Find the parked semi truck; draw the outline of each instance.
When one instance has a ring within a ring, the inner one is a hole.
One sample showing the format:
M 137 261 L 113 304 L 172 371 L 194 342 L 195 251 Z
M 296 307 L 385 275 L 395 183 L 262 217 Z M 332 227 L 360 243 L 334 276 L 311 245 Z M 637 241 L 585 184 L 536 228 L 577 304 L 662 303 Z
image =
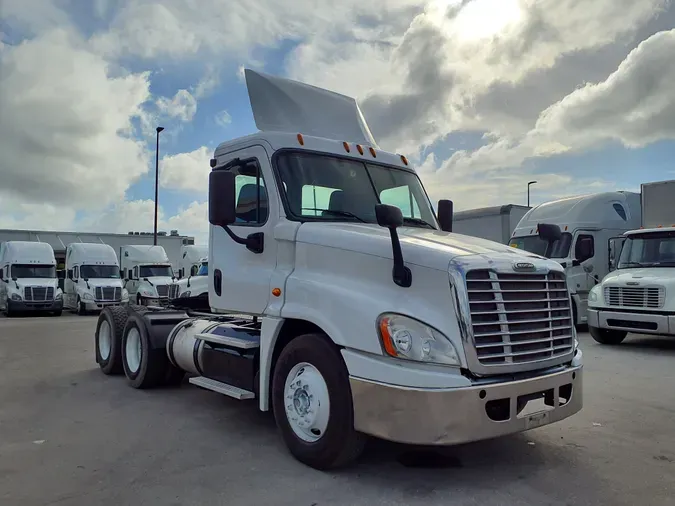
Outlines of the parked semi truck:
M 129 298 L 139 305 L 166 305 L 170 298 L 176 298 L 178 290 L 172 266 L 163 247 L 156 245 L 128 245 L 120 247 L 120 264 L 125 288 L 128 292 Z
M 589 332 L 596 341 L 603 344 L 620 344 L 629 332 L 675 336 L 675 180 L 641 184 L 642 219 L 640 228 L 626 232 L 621 237 L 612 239 L 618 260 L 611 259 L 616 268 L 606 275 L 603 280 L 590 291 L 588 316 Z
M 490 240 L 504 244 L 508 243 L 515 228 L 523 217 L 531 208 L 526 206 L 511 204 L 460 211 L 454 213 L 453 226 L 453 231 L 458 233 Z
M 289 452 L 301 462 L 321 470 L 350 464 L 359 456 L 367 435 L 408 444 L 450 445 L 516 433 L 565 419 L 582 409 L 582 355 L 571 320 L 571 301 L 563 268 L 553 260 L 495 242 L 452 233 L 452 202 L 440 200 L 436 215 L 422 183 L 405 157 L 378 148 L 354 99 L 304 84 L 247 70 L 244 74 L 258 132 L 217 146 L 209 179 L 209 252 L 208 299 L 214 310 L 233 314 L 204 314 L 190 309 L 189 297 L 172 299 L 170 308 L 104 308 L 98 320 L 95 336 L 97 362 L 105 374 L 123 373 L 134 389 L 181 382 L 186 373 L 191 384 L 241 400 L 253 400 L 261 411 L 272 411 Z
M 54 251 L 49 243 L 26 241 L 7 241 L 0 244 L 0 310 L 4 311 L 7 316 L 12 316 L 19 312 L 49 312 L 56 316 L 61 316 L 63 307 L 63 293 L 58 284 Z
M 641 213 L 639 192 L 614 191 L 566 198 L 551 201 L 537 206 L 525 214 L 516 227 L 509 242 L 512 247 L 547 256 L 559 262 L 565 269 L 572 298 L 575 325 L 585 325 L 587 321 L 587 307 L 588 295 L 592 287 L 598 284 L 609 271 L 609 260 L 613 252 L 613 237 L 640 226 Z M 547 251 L 548 244 L 538 235 L 538 225 L 543 223 L 553 225 L 561 230 L 560 239 Z
M 194 302 L 191 307 L 192 309 L 199 310 L 203 312 L 213 312 L 209 302 L 208 292 L 209 286 L 208 259 L 205 257 L 201 259 L 199 268 L 194 275 L 191 275 L 176 282 L 178 289 L 176 297 L 187 298 L 192 298 Z
M 120 277 L 120 268 L 115 250 L 110 245 L 101 243 L 69 243 L 66 249 L 66 278 L 64 284 L 64 307 L 70 310 L 75 310 L 79 314 L 85 314 L 89 311 L 96 311 L 110 305 L 118 305 L 128 303 L 129 299 L 128 291 L 123 287 L 123 283 Z
M 181 248 L 181 258 L 179 262 L 178 279 L 183 279 L 189 276 L 195 276 L 201 267 L 201 262 L 203 258 L 208 256 L 208 246 L 192 245 L 183 245 Z

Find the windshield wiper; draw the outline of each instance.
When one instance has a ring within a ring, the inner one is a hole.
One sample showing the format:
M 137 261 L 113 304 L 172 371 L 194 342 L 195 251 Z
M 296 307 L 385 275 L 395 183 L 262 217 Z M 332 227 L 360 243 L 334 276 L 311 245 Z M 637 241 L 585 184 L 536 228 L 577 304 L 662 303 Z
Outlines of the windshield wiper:
M 328 213 L 340 216 L 352 217 L 363 223 L 367 223 L 365 220 L 354 214 L 350 212 L 346 211 L 326 209 L 310 208 L 303 208 L 303 210 L 308 210 L 319 211 Z
M 403 221 L 417 224 L 422 225 L 435 230 L 435 227 L 421 218 L 411 217 L 403 217 Z
M 624 262 L 620 264 L 624 267 L 647 267 L 646 265 L 638 262 Z

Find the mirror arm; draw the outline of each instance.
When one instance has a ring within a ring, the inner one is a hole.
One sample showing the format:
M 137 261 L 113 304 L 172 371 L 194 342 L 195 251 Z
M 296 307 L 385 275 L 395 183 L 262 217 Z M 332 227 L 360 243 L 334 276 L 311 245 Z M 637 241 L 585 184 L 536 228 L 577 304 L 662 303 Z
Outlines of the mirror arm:
M 220 225 L 226 232 L 232 240 L 239 244 L 246 246 L 246 248 L 255 253 L 258 254 L 262 253 L 264 249 L 264 234 L 261 232 L 251 234 L 244 238 L 238 236 L 230 229 L 228 225 Z
M 393 264 L 392 276 L 393 280 L 398 286 L 405 287 L 410 287 L 412 282 L 412 274 L 410 269 L 404 264 L 401 246 L 400 243 L 396 228 L 390 227 L 389 230 L 392 244 L 393 260 L 394 266 Z

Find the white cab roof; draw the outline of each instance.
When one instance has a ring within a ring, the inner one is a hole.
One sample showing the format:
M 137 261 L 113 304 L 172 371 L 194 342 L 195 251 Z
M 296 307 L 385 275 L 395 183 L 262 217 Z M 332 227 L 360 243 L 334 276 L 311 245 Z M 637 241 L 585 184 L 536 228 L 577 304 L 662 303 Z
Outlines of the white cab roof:
M 3 255 L 1 262 L 6 263 L 56 265 L 54 253 L 52 246 L 44 242 L 22 241 L 10 241 L 3 243 Z
M 169 263 L 168 257 L 163 247 L 158 245 L 128 245 L 122 247 L 122 261 L 141 263 Z
M 208 246 L 192 245 L 183 245 L 182 248 L 181 258 L 193 262 L 198 262 L 203 257 L 208 255 Z
M 95 243 L 72 243 L 67 246 L 66 262 L 67 266 L 74 265 L 78 265 L 84 263 L 89 264 L 112 265 L 118 265 L 117 256 L 114 249 L 109 244 Z
M 627 236 L 650 233 L 667 232 L 675 232 L 675 224 L 670 226 L 656 227 L 651 228 L 637 229 L 628 231 L 623 234 Z
M 257 128 L 264 132 L 273 131 L 307 135 L 377 146 L 360 109 L 355 99 L 344 95 L 296 81 L 245 69 L 245 78 L 252 111 Z

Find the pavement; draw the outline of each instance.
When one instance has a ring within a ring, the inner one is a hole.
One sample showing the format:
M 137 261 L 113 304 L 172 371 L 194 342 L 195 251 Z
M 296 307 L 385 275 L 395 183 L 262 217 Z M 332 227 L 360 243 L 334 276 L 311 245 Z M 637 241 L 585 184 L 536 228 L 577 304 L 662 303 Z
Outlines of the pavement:
M 474 505 L 653 506 L 675 504 L 675 339 L 631 335 L 620 347 L 599 346 L 586 334 L 579 334 L 585 357 L 584 409 L 570 419 L 522 434 L 450 448 L 433 455 L 390 443 L 372 440 L 358 465 L 338 472 L 323 473 L 301 465 L 287 453 L 270 414 L 258 412 L 252 401 L 241 402 L 186 384 L 176 388 L 140 392 L 127 386 L 124 377 L 105 377 L 95 364 L 93 335 L 97 317 L 65 314 L 61 317 L 0 318 L 0 505 L 160 506 L 187 505 L 319 506 Z

